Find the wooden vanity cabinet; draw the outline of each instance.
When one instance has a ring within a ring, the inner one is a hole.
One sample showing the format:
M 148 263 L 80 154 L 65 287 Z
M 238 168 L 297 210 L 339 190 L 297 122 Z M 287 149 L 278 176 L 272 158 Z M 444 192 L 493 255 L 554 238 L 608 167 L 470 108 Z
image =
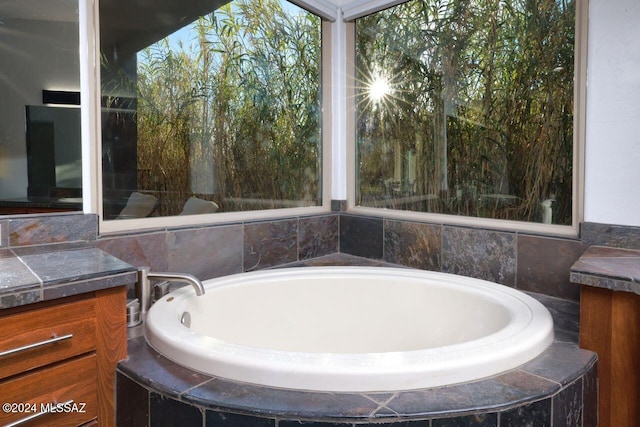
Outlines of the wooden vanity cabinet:
M 622 292 L 590 286 L 581 286 L 580 322 L 580 346 L 598 354 L 599 390 L 599 427 L 636 427 L 640 425 L 640 335 L 637 330 L 640 320 L 640 295 L 628 292 Z
M 115 426 L 115 405 L 114 388 L 116 363 L 126 357 L 126 290 L 124 285 L 77 296 L 39 303 L 0 311 L 0 404 L 4 405 L 0 411 L 0 426 L 32 417 L 24 426 L 75 426 L 93 422 L 103 426 Z

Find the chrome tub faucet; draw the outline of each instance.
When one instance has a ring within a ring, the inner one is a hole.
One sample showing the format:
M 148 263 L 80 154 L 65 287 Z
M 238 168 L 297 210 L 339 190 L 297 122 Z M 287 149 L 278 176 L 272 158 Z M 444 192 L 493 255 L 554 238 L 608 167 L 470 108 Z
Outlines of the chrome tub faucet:
M 138 271 L 138 281 L 136 287 L 136 296 L 140 304 L 140 315 L 143 320 L 151 305 L 152 299 L 152 291 L 153 287 L 151 283 L 152 280 L 176 281 L 191 284 L 194 288 L 197 297 L 205 294 L 205 289 L 201 281 L 193 275 L 184 273 L 158 272 L 151 272 L 149 267 L 140 267 Z

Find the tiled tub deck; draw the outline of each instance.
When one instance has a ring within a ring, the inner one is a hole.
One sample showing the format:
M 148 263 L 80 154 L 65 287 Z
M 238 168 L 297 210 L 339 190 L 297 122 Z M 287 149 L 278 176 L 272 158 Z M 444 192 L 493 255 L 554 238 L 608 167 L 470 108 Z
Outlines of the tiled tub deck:
M 481 380 L 436 388 L 395 392 L 347 393 L 315 392 L 280 389 L 242 383 L 199 373 L 171 362 L 148 346 L 139 329 L 133 332 L 129 344 L 129 358 L 119 364 L 117 375 L 117 425 L 153 426 L 288 427 L 304 425 L 315 427 L 333 426 L 464 427 L 470 426 L 519 427 L 527 425 L 557 427 L 595 427 L 597 423 L 597 359 L 595 354 L 578 348 L 578 303 L 531 293 L 548 307 L 554 317 L 556 340 L 542 355 L 517 369 Z

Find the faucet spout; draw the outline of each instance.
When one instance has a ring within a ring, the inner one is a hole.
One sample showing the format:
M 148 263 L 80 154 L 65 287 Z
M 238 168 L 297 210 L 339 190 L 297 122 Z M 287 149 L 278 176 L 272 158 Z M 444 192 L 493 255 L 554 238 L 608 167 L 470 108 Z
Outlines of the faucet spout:
M 201 281 L 193 275 L 184 273 L 158 272 L 151 272 L 149 267 L 140 267 L 138 274 L 138 282 L 136 292 L 141 308 L 141 317 L 144 318 L 151 305 L 152 286 L 150 281 L 153 279 L 175 281 L 191 284 L 193 287 L 197 296 L 204 295 L 205 289 Z
M 157 279 L 174 281 L 186 283 L 191 284 L 194 288 L 196 295 L 199 296 L 204 295 L 205 289 L 201 281 L 194 276 L 190 274 L 182 273 L 158 272 L 148 272 L 147 277 L 151 279 Z

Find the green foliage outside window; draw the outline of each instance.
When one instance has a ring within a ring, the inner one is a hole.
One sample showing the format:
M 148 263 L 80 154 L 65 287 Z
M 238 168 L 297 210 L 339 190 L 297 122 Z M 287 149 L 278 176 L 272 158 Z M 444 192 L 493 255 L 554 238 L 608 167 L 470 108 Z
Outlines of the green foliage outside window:
M 179 31 L 137 52 L 135 78 L 115 79 L 119 84 L 129 84 L 136 98 L 135 120 L 136 168 L 135 189 L 155 195 L 161 200 L 153 215 L 177 215 L 188 197 L 193 195 L 216 202 L 222 211 L 232 211 L 295 206 L 312 206 L 321 204 L 321 18 L 285 2 L 274 0 L 236 0 L 200 17 Z M 103 95 L 113 80 L 105 83 L 103 78 Z M 114 64 L 103 64 L 104 69 Z
M 357 205 L 458 215 L 571 225 L 572 219 L 575 1 L 551 0 L 414 0 L 356 20 Z

